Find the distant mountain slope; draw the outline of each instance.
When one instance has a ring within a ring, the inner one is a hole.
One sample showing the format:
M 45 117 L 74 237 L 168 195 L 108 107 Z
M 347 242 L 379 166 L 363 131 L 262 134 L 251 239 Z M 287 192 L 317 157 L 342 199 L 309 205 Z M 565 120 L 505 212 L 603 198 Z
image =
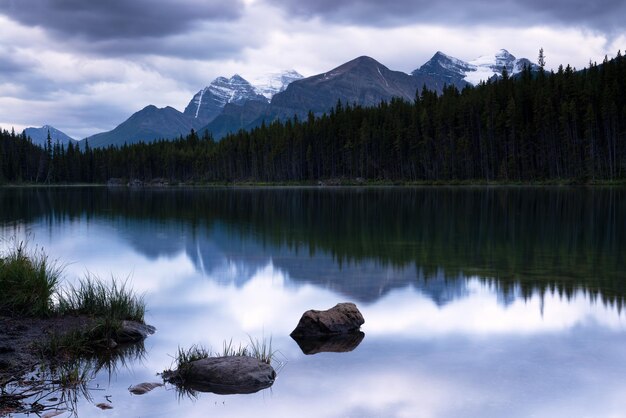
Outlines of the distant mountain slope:
M 529 66 L 532 71 L 539 71 L 539 66 L 524 58 L 518 59 L 506 50 L 502 49 L 495 54 L 482 56 L 474 60 L 467 62 L 447 55 L 439 51 L 426 63 L 411 73 L 414 77 L 422 79 L 431 78 L 431 85 L 425 80 L 428 88 L 441 92 L 444 85 L 454 85 L 460 89 L 468 85 L 475 85 L 500 76 L 505 68 L 510 76 L 514 76 L 522 72 L 525 66 Z
M 502 49 L 495 54 L 482 56 L 468 63 L 474 68 L 466 74 L 466 81 L 474 85 L 476 85 L 482 81 L 486 81 L 493 77 L 500 77 L 504 68 L 510 76 L 514 76 L 522 72 L 525 66 L 530 66 L 532 71 L 539 71 L 539 66 L 533 63 L 528 59 L 524 58 L 518 59 L 505 49 Z
M 252 80 L 251 82 L 254 86 L 257 92 L 265 97 L 269 100 L 271 100 L 275 94 L 279 93 L 285 90 L 290 83 L 305 78 L 295 70 L 287 70 L 282 72 L 266 74 L 266 75 Z
M 230 133 L 235 133 L 242 129 L 248 129 L 255 124 L 258 119 L 267 112 L 269 105 L 266 103 L 258 101 L 248 101 L 241 105 L 231 104 L 227 104 L 220 115 L 200 130 L 200 135 L 207 131 L 212 134 L 214 139 L 220 139 Z
M 267 103 L 269 100 L 264 96 L 251 84 L 240 76 L 236 74 L 229 79 L 222 77 L 218 77 L 208 86 L 196 93 L 183 112 L 188 117 L 198 120 L 198 125 L 204 125 L 210 122 L 221 113 L 225 106 L 230 103 L 237 104 L 241 104 L 250 100 L 259 101 Z
M 271 106 L 277 113 L 290 116 L 295 113 L 304 114 L 310 111 L 317 113 L 327 112 L 341 100 L 343 104 L 354 103 L 364 106 L 372 106 L 377 105 L 382 101 L 396 97 L 413 100 L 417 91 L 420 87 L 415 78 L 403 72 L 393 71 L 370 57 L 362 56 L 324 73 L 293 82 L 281 93 L 276 94 L 271 102 Z
M 438 51 L 433 57 L 418 69 L 414 70 L 411 75 L 419 79 L 422 85 L 426 85 L 429 90 L 434 90 L 441 93 L 445 85 L 453 85 L 460 89 L 462 89 L 469 84 L 465 78 L 467 72 L 472 71 L 472 66 L 468 63 L 450 56 Z
M 192 128 L 196 129 L 200 127 L 197 121 L 171 107 L 159 108 L 153 105 L 149 105 L 135 114 L 111 131 L 97 134 L 87 138 L 88 142 L 91 147 L 106 147 L 110 145 L 118 145 L 136 143 L 141 141 L 148 142 L 161 138 L 166 139 L 172 139 L 182 135 L 187 135 Z
M 52 144 L 59 143 L 65 145 L 71 142 L 76 143 L 77 141 L 69 136 L 63 132 L 49 125 L 45 125 L 40 128 L 30 127 L 25 129 L 24 133 L 31 138 L 33 143 L 41 146 L 45 146 L 47 141 L 48 131 L 50 134 Z

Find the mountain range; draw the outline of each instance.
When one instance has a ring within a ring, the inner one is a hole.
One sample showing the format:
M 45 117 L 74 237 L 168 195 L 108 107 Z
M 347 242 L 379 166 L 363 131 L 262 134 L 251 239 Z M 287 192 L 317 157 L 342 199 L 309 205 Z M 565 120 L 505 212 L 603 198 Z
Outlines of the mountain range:
M 539 66 L 524 58 L 519 59 L 503 49 L 494 54 L 482 56 L 472 61 L 464 61 L 437 51 L 432 58 L 409 74 L 392 70 L 372 58 L 364 56 L 359 57 L 324 73 L 305 78 L 294 70 L 271 74 L 252 83 L 237 74 L 230 77 L 218 77 L 194 95 L 182 113 L 171 107 L 160 108 L 150 105 L 137 112 L 113 130 L 86 138 L 92 147 L 102 147 L 135 143 L 140 141 L 149 142 L 160 138 L 169 139 L 188 134 L 192 128 L 202 135 L 208 131 L 216 140 L 242 129 L 249 129 L 278 119 L 283 120 L 294 116 L 305 117 L 310 112 L 318 116 L 332 109 L 339 100 L 345 104 L 357 104 L 363 106 L 374 106 L 395 97 L 412 101 L 423 86 L 440 94 L 446 85 L 453 85 L 459 89 L 496 79 L 501 76 L 504 69 L 513 78 L 526 67 L 538 72 Z

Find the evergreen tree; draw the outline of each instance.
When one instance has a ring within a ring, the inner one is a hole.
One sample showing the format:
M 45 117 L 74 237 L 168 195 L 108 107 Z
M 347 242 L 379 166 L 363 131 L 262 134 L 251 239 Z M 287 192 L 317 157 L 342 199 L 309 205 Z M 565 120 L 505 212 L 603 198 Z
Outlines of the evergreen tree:
M 541 69 L 541 71 L 543 71 L 546 64 L 544 50 L 543 48 L 540 48 L 537 62 Z

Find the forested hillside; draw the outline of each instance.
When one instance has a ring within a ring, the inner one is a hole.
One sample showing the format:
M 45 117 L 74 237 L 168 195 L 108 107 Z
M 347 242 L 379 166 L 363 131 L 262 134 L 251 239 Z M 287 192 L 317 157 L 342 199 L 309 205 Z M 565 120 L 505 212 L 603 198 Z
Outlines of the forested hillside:
M 504 74 L 503 79 L 458 91 L 455 87 L 447 87 L 441 95 L 425 90 L 411 102 L 398 99 L 369 108 L 339 103 L 328 115 L 265 125 L 248 132 L 240 132 L 215 143 L 208 135 L 200 137 L 194 132 L 178 140 L 100 149 L 70 145 L 66 147 L 49 143 L 43 149 L 34 145 L 25 137 L 4 131 L 0 136 L 0 181 L 47 183 L 105 182 L 110 178 L 142 179 L 164 178 L 170 181 L 217 182 L 232 181 L 281 182 L 289 181 L 306 182 L 336 178 L 394 181 L 521 181 L 568 180 L 580 182 L 604 180 L 623 180 L 626 176 L 626 60 L 619 52 L 616 58 L 580 71 L 567 67 L 551 73 L 525 71 L 513 79 Z

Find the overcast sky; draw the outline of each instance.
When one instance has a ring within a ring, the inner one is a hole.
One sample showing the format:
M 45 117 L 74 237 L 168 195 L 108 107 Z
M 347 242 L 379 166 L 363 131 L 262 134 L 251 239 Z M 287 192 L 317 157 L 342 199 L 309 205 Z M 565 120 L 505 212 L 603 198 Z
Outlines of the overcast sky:
M 19 131 L 28 126 L 51 125 L 78 139 L 113 128 L 145 105 L 172 106 L 182 111 L 194 94 L 218 76 L 237 73 L 251 79 L 269 72 L 292 68 L 307 76 L 326 71 L 360 55 L 369 55 L 392 69 L 409 72 L 423 64 L 438 50 L 467 61 L 506 48 L 514 55 L 535 61 L 540 47 L 544 48 L 549 68 L 568 63 L 582 69 L 590 60 L 601 61 L 605 55 L 614 56 L 618 49 L 626 49 L 626 1 L 620 0 L 221 0 L 0 0 L 0 127 Z

